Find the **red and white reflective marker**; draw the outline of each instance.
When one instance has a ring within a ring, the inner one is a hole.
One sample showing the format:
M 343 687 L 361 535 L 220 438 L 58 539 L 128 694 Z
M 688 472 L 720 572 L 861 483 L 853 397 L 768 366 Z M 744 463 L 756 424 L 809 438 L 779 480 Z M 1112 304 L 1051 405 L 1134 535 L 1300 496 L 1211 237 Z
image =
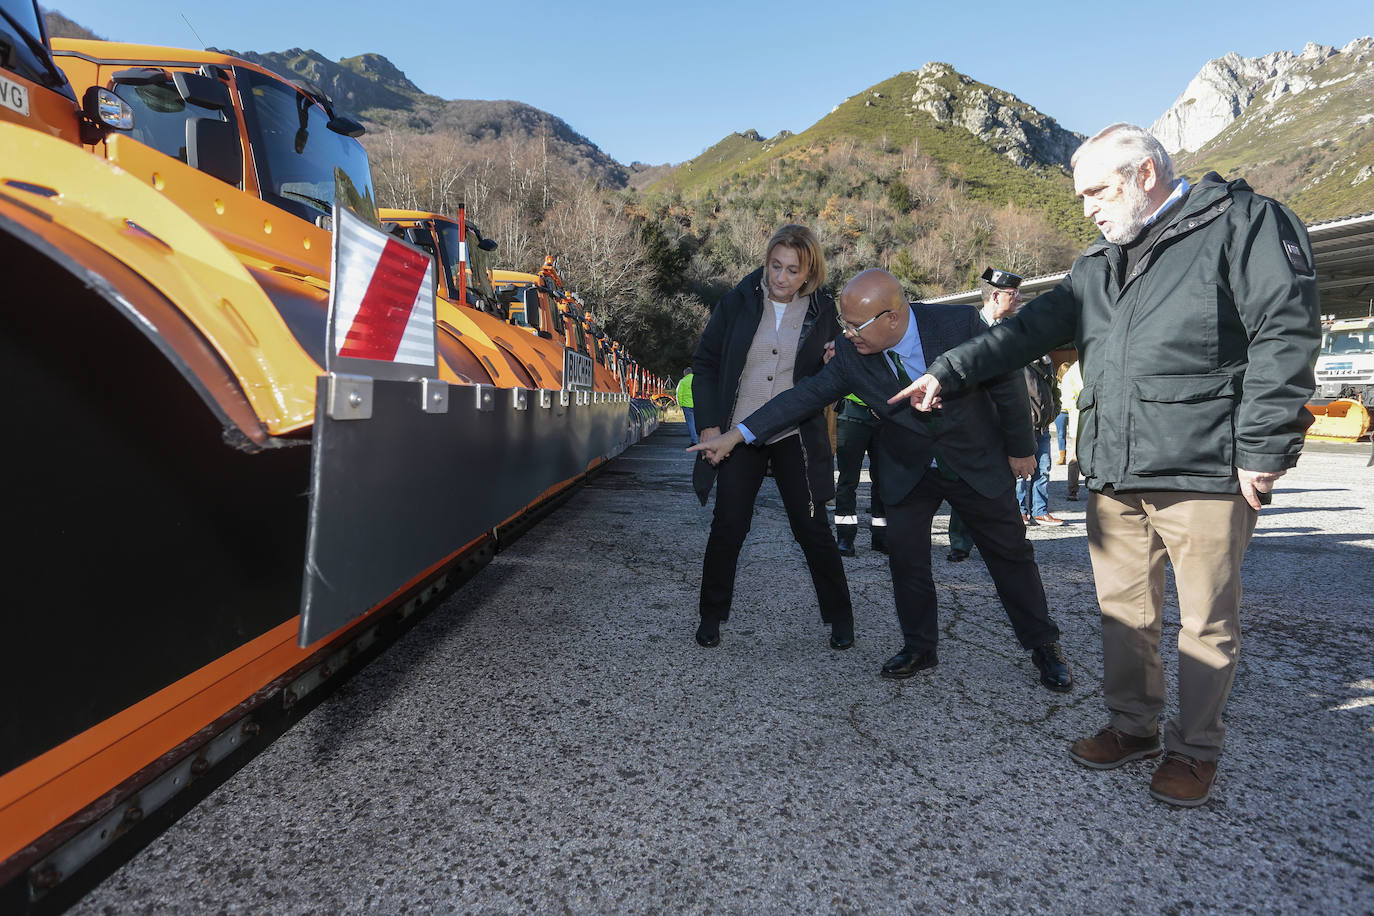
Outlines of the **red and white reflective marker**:
M 331 311 L 334 315 L 332 344 L 335 356 L 428 366 L 436 365 L 434 285 L 432 259 L 427 253 L 395 238 L 347 209 L 338 206 L 334 225 L 334 280 L 331 285 Z

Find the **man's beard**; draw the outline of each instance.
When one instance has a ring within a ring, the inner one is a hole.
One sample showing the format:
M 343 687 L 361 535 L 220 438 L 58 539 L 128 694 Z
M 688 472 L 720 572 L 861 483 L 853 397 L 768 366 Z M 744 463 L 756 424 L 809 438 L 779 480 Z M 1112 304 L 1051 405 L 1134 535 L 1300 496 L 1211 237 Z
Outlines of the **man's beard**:
M 1124 182 L 1121 198 L 1108 213 L 1111 231 L 1103 233 L 1107 241 L 1116 244 L 1129 244 L 1138 238 L 1150 214 L 1150 202 L 1144 190 L 1138 185 L 1133 176 Z

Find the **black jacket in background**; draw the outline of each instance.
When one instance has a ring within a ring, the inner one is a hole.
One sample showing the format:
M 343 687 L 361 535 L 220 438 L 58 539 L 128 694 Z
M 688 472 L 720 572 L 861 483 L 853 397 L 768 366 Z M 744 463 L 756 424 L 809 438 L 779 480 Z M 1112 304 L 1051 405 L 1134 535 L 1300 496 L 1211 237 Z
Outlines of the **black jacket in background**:
M 745 361 L 762 316 L 766 298 L 762 287 L 763 267 L 748 275 L 716 305 L 693 357 L 694 380 L 693 387 L 695 426 L 700 431 L 714 426 L 724 433 L 729 426 Z M 823 365 L 824 346 L 838 334 L 837 311 L 833 296 L 824 289 L 813 292 L 801 331 L 793 371 L 793 384 L 820 371 Z M 816 411 L 798 423 L 807 469 L 807 477 L 813 503 L 823 503 L 834 496 L 833 460 L 824 415 Z M 694 471 L 694 486 L 704 506 L 715 477 L 715 467 L 699 456 Z

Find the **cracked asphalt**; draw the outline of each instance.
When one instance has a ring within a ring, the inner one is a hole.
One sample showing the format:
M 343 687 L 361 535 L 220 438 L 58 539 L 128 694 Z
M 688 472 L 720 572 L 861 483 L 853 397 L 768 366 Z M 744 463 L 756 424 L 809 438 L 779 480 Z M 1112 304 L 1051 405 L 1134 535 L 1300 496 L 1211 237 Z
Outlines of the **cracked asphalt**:
M 1246 559 L 1242 659 L 1228 711 L 1228 741 L 1212 800 L 1200 810 L 1175 810 L 1148 797 L 1149 761 L 1099 773 L 1073 764 L 1066 745 L 1103 725 L 1099 628 L 1080 504 L 1064 502 L 1063 469 L 1056 467 L 1050 506 L 1070 524 L 1030 532 L 1078 686 L 1067 696 L 1046 692 L 1014 638 L 982 562 L 945 563 L 945 515 L 938 516 L 934 562 L 941 609 L 940 667 L 902 683 L 879 679 L 880 663 L 900 646 L 885 558 L 866 549 L 845 563 L 856 605 L 857 645 L 847 653 L 829 650 L 800 552 L 791 539 L 776 490 L 766 481 L 741 563 L 736 603 L 719 649 L 701 650 L 692 642 L 701 557 L 711 514 L 691 494 L 684 427 L 669 423 L 494 560 L 489 567 L 77 906 L 75 912 L 474 912 L 662 913 L 1161 912 L 1369 913 L 1374 910 L 1374 505 L 1368 446 L 1310 444 L 1297 470 L 1281 480 Z M 1174 686 L 1177 610 L 1171 585 L 1164 629 L 1169 685 Z

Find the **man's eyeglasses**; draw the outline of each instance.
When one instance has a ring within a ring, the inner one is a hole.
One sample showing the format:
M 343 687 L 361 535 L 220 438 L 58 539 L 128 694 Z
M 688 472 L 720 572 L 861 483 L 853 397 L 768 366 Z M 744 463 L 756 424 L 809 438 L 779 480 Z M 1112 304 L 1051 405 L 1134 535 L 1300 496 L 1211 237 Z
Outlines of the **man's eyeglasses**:
M 838 324 L 844 334 L 855 336 L 860 335 L 862 331 L 884 315 L 890 313 L 892 309 L 885 309 L 867 320 L 858 325 L 852 325 L 843 318 L 837 315 L 836 318 Z

